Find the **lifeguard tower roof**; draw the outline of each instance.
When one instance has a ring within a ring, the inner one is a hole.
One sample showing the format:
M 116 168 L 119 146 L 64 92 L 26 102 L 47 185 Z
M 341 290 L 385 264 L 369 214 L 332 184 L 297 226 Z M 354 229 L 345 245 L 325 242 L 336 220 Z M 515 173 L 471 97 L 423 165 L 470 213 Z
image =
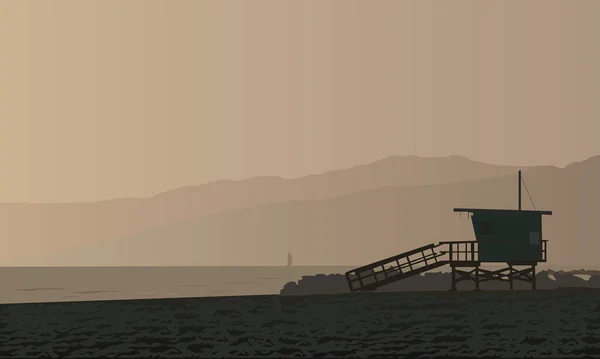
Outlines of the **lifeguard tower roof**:
M 531 214 L 548 215 L 552 215 L 552 211 L 525 210 L 521 210 L 499 209 L 485 209 L 463 208 L 454 208 L 454 212 L 466 212 L 474 214 L 479 213 L 492 213 L 505 214 L 503 213 L 510 214 L 524 214 L 522 213 Z

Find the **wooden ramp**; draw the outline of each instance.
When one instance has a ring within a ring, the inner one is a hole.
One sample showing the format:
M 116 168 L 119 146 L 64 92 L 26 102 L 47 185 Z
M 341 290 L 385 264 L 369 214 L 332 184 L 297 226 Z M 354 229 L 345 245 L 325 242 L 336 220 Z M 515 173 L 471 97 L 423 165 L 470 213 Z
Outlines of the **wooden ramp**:
M 377 289 L 379 287 L 449 264 L 455 265 L 466 264 L 478 264 L 478 249 L 475 241 L 462 241 L 460 242 L 441 242 L 437 244 L 431 244 L 378 261 L 352 270 L 345 273 L 350 291 L 368 291 Z

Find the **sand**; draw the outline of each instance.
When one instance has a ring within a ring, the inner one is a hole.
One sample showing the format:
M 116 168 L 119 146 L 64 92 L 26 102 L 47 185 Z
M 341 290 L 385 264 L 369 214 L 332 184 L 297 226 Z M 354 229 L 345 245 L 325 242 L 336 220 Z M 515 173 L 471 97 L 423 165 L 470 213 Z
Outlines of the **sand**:
M 0 306 L 0 356 L 99 357 L 121 356 L 130 357 L 341 357 L 464 356 L 477 357 L 495 355 L 507 357 L 561 357 L 600 356 L 600 290 L 579 288 L 541 291 L 422 292 L 370 293 L 302 296 L 263 296 L 56 303 L 12 304 Z

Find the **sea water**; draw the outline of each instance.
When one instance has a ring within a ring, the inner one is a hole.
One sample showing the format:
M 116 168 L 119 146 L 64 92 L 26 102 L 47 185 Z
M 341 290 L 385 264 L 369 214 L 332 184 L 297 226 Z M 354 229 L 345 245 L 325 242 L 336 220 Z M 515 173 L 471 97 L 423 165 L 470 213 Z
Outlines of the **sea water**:
M 293 267 L 0 267 L 0 303 L 15 303 L 134 299 L 189 297 L 203 297 L 278 294 L 287 282 L 300 280 L 304 275 L 343 273 L 353 268 L 343 267 L 291 266 Z
M 169 298 L 186 297 L 205 297 L 279 294 L 285 283 L 299 280 L 304 276 L 312 276 L 318 274 L 340 274 L 357 267 L 311 266 L 273 267 L 0 267 L 0 304 L 15 303 L 80 301 L 99 300 Z M 592 266 L 571 267 L 542 264 L 537 267 L 538 272 L 549 267 L 555 270 L 598 269 Z M 442 267 L 440 271 L 446 272 L 450 268 Z

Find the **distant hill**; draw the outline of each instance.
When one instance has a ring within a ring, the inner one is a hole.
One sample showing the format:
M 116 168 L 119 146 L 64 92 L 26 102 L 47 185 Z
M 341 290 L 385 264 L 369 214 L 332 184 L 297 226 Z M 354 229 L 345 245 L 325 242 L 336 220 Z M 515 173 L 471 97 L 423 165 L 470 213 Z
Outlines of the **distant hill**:
M 256 202 L 254 206 L 242 206 L 230 211 L 196 217 L 145 230 L 119 239 L 109 239 L 76 249 L 61 252 L 49 257 L 50 264 L 147 265 L 284 265 L 288 250 L 293 252 L 297 265 L 346 265 L 363 264 L 426 244 L 444 240 L 473 239 L 471 226 L 467 218 L 451 212 L 454 207 L 517 208 L 517 178 L 515 169 L 505 168 L 505 172 L 481 179 L 455 177 L 453 182 L 441 171 L 439 184 L 430 179 L 424 180 L 425 185 L 404 182 L 400 185 L 384 185 L 382 180 L 373 180 L 381 188 L 371 189 L 356 185 L 354 193 L 348 189 L 337 197 L 318 199 L 314 188 L 300 199 Z M 527 192 L 531 193 L 537 209 L 552 210 L 555 215 L 545 218 L 544 237 L 549 240 L 548 257 L 550 262 L 565 265 L 586 265 L 600 263 L 596 255 L 600 249 L 598 238 L 600 207 L 600 155 L 562 169 L 551 167 L 528 168 L 523 174 L 528 189 L 523 191 L 523 208 L 531 208 Z M 438 159 L 441 168 L 452 171 L 452 167 L 444 167 L 447 162 L 470 163 L 463 158 Z M 267 194 L 253 198 L 286 198 L 280 193 L 279 197 L 272 195 L 273 189 L 264 189 Z M 332 185 L 332 193 L 337 193 Z
M 442 184 L 495 177 L 516 172 L 516 167 L 490 165 L 472 161 L 464 157 L 456 156 L 437 158 L 424 158 L 413 156 L 394 156 L 365 165 L 292 179 L 283 179 L 279 177 L 258 177 L 240 181 L 223 180 L 200 186 L 181 188 L 166 192 L 154 197 L 149 200 L 155 208 L 165 209 L 164 217 L 167 222 L 175 221 L 192 216 L 206 215 L 270 203 L 300 200 L 317 200 L 333 198 L 370 189 L 374 189 L 391 186 L 410 186 Z
M 49 204 L 0 204 L 0 225 L 2 229 L 0 240 L 3 249 L 0 253 L 0 265 L 41 265 L 46 263 L 67 264 L 53 259 L 51 253 L 81 246 L 128 236 L 194 218 L 281 202 L 328 199 L 366 190 L 390 186 L 409 186 L 421 184 L 437 184 L 493 177 L 514 172 L 515 168 L 478 163 L 459 156 L 440 158 L 421 158 L 413 156 L 400 157 L 396 155 L 370 164 L 293 179 L 284 179 L 276 177 L 260 177 L 239 181 L 219 181 L 203 185 L 175 189 L 147 199 L 121 199 L 89 203 Z M 92 262 L 104 263 L 103 259 L 99 257 Z M 207 238 L 206 242 L 214 242 L 214 238 Z

